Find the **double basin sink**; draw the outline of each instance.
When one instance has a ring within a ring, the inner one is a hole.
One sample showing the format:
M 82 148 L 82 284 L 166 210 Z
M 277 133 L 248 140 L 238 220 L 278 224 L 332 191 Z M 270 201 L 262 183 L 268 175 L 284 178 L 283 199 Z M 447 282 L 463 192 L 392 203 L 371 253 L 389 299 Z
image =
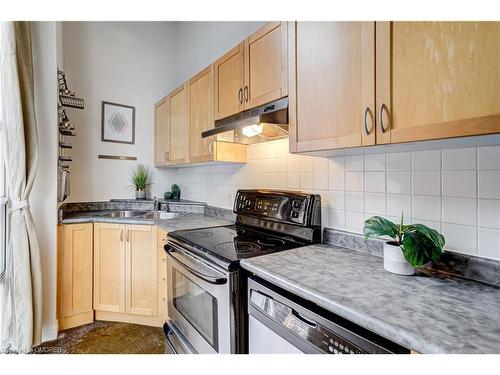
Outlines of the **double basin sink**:
M 115 211 L 112 211 L 108 213 L 101 215 L 105 217 L 118 218 L 136 218 L 153 220 L 168 219 L 172 219 L 177 217 L 180 215 L 177 213 L 161 211 L 149 211 L 127 210 L 119 210 Z

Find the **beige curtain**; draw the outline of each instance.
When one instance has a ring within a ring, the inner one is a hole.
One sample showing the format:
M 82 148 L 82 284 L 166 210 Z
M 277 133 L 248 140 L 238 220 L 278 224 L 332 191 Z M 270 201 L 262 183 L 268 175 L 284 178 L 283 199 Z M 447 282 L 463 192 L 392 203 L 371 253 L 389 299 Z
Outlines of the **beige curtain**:
M 6 166 L 6 175 L 9 203 L 8 225 L 9 229 L 7 251 L 7 270 L 0 286 L 2 325 L 2 347 L 11 351 L 25 353 L 41 342 L 41 319 L 42 305 L 41 270 L 39 248 L 33 219 L 30 211 L 29 198 L 36 173 L 38 156 L 37 132 L 34 103 L 34 90 L 30 27 L 29 22 L 1 22 L 0 57 L 0 78 L 2 83 L 0 97 L 2 104 L 2 123 L 4 127 L 4 147 Z

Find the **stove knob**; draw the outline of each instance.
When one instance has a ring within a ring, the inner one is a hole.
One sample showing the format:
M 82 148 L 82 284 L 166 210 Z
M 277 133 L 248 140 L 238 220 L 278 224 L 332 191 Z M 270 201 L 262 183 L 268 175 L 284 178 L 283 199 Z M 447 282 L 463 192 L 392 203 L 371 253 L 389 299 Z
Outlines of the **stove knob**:
M 330 352 L 334 352 L 335 349 L 331 346 L 329 346 L 328 349 Z

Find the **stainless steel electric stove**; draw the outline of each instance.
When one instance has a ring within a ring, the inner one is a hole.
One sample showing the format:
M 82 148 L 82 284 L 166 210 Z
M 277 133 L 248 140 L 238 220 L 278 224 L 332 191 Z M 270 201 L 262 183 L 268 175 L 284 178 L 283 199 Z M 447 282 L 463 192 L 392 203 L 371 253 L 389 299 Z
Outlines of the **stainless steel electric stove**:
M 246 300 L 247 274 L 238 266 L 241 259 L 263 255 L 320 242 L 321 238 L 321 196 L 296 192 L 264 190 L 239 190 L 236 195 L 233 211 L 237 214 L 235 224 L 231 225 L 189 230 L 179 230 L 168 233 L 168 242 L 165 248 L 168 254 L 167 263 L 168 313 L 169 319 L 164 326 L 167 343 L 167 353 L 247 353 L 247 334 L 248 330 Z

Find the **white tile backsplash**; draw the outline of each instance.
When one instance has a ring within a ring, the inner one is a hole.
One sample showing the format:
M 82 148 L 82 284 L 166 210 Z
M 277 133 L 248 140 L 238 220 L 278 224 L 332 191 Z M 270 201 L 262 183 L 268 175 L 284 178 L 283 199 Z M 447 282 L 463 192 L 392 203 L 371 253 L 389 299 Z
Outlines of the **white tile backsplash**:
M 387 174 L 387 193 L 391 193 L 410 194 L 411 192 L 411 171 L 388 171 Z
M 346 181 L 346 189 L 347 191 L 351 191 L 362 192 L 363 190 L 363 172 L 361 171 L 346 171 L 345 179 Z
M 500 229 L 500 200 L 482 199 L 478 199 L 478 226 L 496 229 Z
M 412 199 L 411 195 L 407 194 L 387 194 L 387 215 L 390 216 L 400 217 L 402 213 L 405 218 L 412 218 L 412 213 L 411 209 L 412 205 Z
M 385 193 L 386 189 L 386 176 L 385 172 L 373 171 L 366 171 L 364 177 L 365 186 L 364 191 L 367 192 L 372 192 Z
M 476 206 L 477 200 L 468 198 L 442 197 L 442 222 L 477 226 Z
M 411 168 L 411 153 L 409 152 L 406 152 L 402 153 L 395 153 L 387 154 L 387 170 L 410 170 Z
M 432 150 L 430 151 L 416 151 L 412 152 L 412 170 L 441 170 L 441 150 Z
M 500 259 L 500 230 L 484 228 L 479 227 L 478 230 L 478 255 L 482 257 L 493 259 Z
M 488 147 L 482 147 L 478 148 L 478 154 L 477 152 L 478 162 L 478 170 L 493 169 L 500 170 L 500 146 L 490 146 Z
M 367 171 L 385 171 L 386 165 L 386 155 L 384 154 L 370 154 L 364 156 L 364 170 Z
M 355 156 L 349 156 L 345 157 L 345 170 L 348 171 L 363 171 L 363 159 L 364 161 L 363 155 L 357 155 Z
M 365 207 L 365 212 L 382 216 L 386 216 L 386 194 L 378 193 L 365 193 L 365 202 L 364 209 Z
M 341 191 L 334 191 L 329 193 L 329 207 L 333 209 L 341 210 L 345 210 L 345 192 Z
M 473 255 L 477 255 L 476 235 L 477 227 L 473 226 L 469 226 L 452 224 L 442 223 L 442 233 L 446 240 L 446 244 L 445 246 L 447 249 L 462 253 Z
M 361 213 L 364 212 L 364 194 L 359 192 L 347 192 L 346 195 L 346 210 L 350 211 L 359 212 Z
M 442 171 L 442 192 L 443 196 L 461 197 L 476 198 L 476 188 L 477 184 L 476 173 L 478 173 L 474 170 L 458 171 L 453 170 L 453 171 L 448 170 L 446 171 Z
M 237 188 L 261 188 L 301 190 L 322 195 L 322 224 L 337 229 L 361 233 L 365 219 L 372 215 L 382 215 L 398 223 L 403 210 L 406 223 L 421 223 L 443 232 L 447 241 L 445 248 L 459 252 L 500 260 L 500 146 L 372 154 L 323 158 L 289 154 L 287 140 L 248 146 L 248 162 L 244 165 L 215 165 L 176 169 L 175 177 L 181 188 L 183 198 L 207 201 L 209 204 L 231 209 Z
M 413 171 L 412 194 L 417 195 L 424 195 L 441 196 L 441 171 Z
M 432 221 L 441 221 L 441 197 L 421 196 L 413 195 L 412 199 L 412 215 L 413 219 L 420 219 Z
M 451 149 L 442 151 L 442 170 L 459 170 L 476 169 L 476 156 L 477 148 L 463 148 L 461 149 Z
M 481 170 L 477 172 L 478 174 L 478 197 L 481 198 L 500 199 L 500 170 Z
M 343 171 L 335 171 L 335 170 L 329 172 L 329 178 L 328 183 L 330 191 L 331 190 L 337 190 L 337 191 L 341 190 L 345 190 L 345 175 Z

